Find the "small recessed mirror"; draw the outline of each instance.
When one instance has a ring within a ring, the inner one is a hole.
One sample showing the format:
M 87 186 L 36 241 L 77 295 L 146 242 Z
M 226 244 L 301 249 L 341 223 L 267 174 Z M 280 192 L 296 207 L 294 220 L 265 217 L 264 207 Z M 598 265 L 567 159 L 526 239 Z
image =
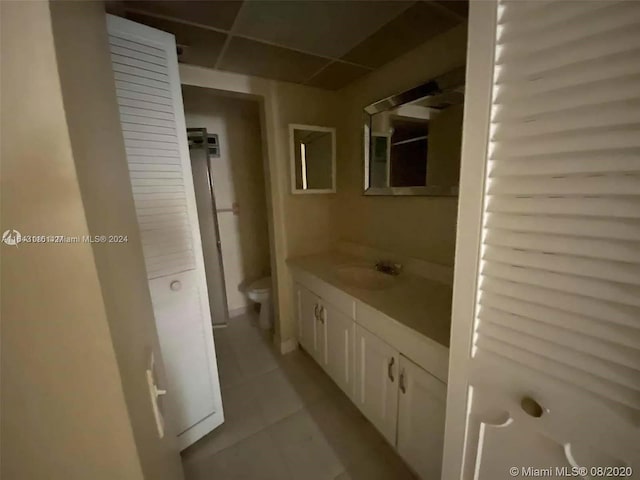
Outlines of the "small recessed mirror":
M 291 168 L 291 179 L 292 193 L 299 194 L 335 193 L 335 128 L 307 125 L 289 124 Z

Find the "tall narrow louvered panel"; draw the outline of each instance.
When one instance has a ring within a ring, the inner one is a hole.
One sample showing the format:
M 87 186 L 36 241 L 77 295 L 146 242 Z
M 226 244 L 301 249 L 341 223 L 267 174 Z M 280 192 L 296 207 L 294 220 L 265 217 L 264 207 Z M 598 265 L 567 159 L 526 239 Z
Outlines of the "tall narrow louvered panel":
M 115 87 L 131 183 L 161 355 L 155 357 L 164 367 L 164 378 L 156 371 L 157 387 L 165 391 L 158 404 L 156 390 L 150 389 L 151 404 L 156 403 L 155 414 L 168 417 L 180 449 L 184 449 L 221 424 L 224 418 L 217 368 L 208 293 L 181 93 L 175 39 L 173 35 L 108 14 L 107 23 Z
M 479 287 L 479 302 L 473 352 L 474 359 L 492 358 L 539 371 L 640 420 L 640 6 L 634 1 L 563 1 L 517 2 L 500 2 L 498 24 Z
M 160 49 L 111 34 L 109 38 L 119 108 L 137 215 L 141 233 L 147 273 L 150 279 L 195 268 L 190 222 L 198 220 L 190 218 L 185 193 L 185 180 L 175 127 L 174 105 L 165 50 Z

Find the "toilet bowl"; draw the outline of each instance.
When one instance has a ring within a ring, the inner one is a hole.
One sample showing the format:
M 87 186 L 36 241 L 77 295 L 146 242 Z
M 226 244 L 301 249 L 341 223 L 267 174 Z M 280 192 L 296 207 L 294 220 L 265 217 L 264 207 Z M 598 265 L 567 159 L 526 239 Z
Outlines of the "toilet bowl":
M 272 324 L 271 317 L 271 277 L 265 277 L 251 283 L 247 289 L 247 296 L 253 301 L 260 304 L 259 324 L 262 329 L 270 329 Z

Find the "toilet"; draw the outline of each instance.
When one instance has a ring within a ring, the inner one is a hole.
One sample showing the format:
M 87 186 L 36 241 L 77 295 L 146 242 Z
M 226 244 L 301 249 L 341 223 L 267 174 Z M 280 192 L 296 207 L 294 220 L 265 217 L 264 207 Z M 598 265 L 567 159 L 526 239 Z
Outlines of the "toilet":
M 271 320 L 271 276 L 265 277 L 250 283 L 247 289 L 247 296 L 253 301 L 260 304 L 259 323 L 260 327 L 266 330 L 271 328 L 272 321 Z

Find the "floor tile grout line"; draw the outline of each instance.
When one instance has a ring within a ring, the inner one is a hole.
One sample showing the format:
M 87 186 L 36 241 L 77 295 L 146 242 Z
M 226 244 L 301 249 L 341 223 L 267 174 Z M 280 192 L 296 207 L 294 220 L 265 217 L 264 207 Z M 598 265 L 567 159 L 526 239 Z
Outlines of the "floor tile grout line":
M 279 443 L 269 428 L 267 428 L 267 433 L 275 446 L 278 452 L 280 459 L 284 465 L 288 473 L 289 478 L 292 480 L 296 480 L 293 475 L 290 465 L 288 463 Z M 278 423 L 277 421 L 273 424 Z M 285 419 L 280 419 L 283 420 Z
M 232 443 L 217 451 L 211 454 L 204 457 L 197 459 L 200 461 L 204 461 L 205 457 L 207 459 L 215 456 L 227 450 L 236 446 L 240 443 L 248 440 L 266 431 L 275 444 L 279 444 L 278 443 L 269 430 L 275 425 L 282 422 L 290 417 L 299 413 L 306 409 L 304 406 L 299 409 L 271 423 L 267 423 L 262 427 L 258 430 L 244 437 L 238 439 Z
M 191 460 L 187 457 L 182 461 L 191 462 L 195 465 L 210 461 L 219 455 L 228 454 L 230 449 L 237 448 L 241 442 L 258 441 L 258 436 L 267 436 L 274 445 L 284 469 L 283 475 L 286 471 L 289 480 L 299 480 L 294 477 L 295 471 L 285 453 L 285 446 L 292 444 L 284 437 L 279 439 L 274 434 L 278 425 L 291 420 L 291 416 L 306 415 L 313 424 L 313 428 L 323 438 L 318 440 L 324 443 L 331 451 L 337 462 L 335 468 L 341 470 L 333 476 L 333 480 L 345 475 L 352 480 L 349 469 L 361 464 L 371 455 L 375 456 L 384 443 L 377 444 L 366 440 L 364 448 L 356 455 L 351 455 L 344 445 L 340 446 L 331 442 L 331 427 L 328 431 L 323 426 L 323 417 L 317 417 L 317 407 L 324 402 L 329 411 L 339 410 L 350 417 L 354 416 L 356 412 L 342 411 L 342 402 L 344 393 L 340 390 L 330 391 L 321 385 L 317 392 L 313 392 L 311 397 L 307 397 L 299 390 L 299 386 L 308 381 L 318 383 L 317 373 L 327 376 L 325 371 L 317 369 L 315 364 L 304 362 L 299 358 L 289 357 L 295 363 L 287 365 L 270 346 L 258 331 L 251 327 L 252 317 L 244 319 L 247 325 L 239 327 L 243 328 L 250 327 L 244 333 L 249 332 L 272 353 L 275 359 L 274 368 L 266 371 L 243 376 L 238 382 L 228 386 L 223 390 L 245 389 L 244 395 L 251 396 L 239 412 L 250 411 L 260 418 L 258 423 L 252 425 L 258 429 L 243 437 L 234 439 L 232 443 L 212 453 L 193 456 Z M 274 374 L 283 376 L 287 387 L 292 389 L 298 404 L 295 409 L 274 420 L 267 416 L 265 406 L 261 400 L 259 386 L 261 382 Z M 229 360 L 233 359 L 237 364 L 238 349 L 229 348 Z M 227 337 L 220 344 L 230 348 L 233 342 L 232 338 Z M 287 370 L 294 365 L 294 370 Z
M 289 472 L 290 476 L 293 480 L 298 480 L 293 477 L 293 474 L 281 448 L 280 442 L 274 436 L 270 430 L 268 433 L 276 446 L 279 452 L 281 457 L 284 462 L 286 467 Z M 311 412 L 305 407 L 289 415 L 274 423 L 272 426 L 278 423 L 284 422 L 284 421 L 292 416 L 305 411 L 313 419 Z M 342 471 L 337 474 L 334 479 L 345 473 L 347 467 L 340 458 L 336 455 L 340 461 L 342 467 Z
M 232 354 L 238 366 L 244 377 L 248 379 L 254 375 L 248 374 L 250 375 L 245 374 L 242 368 L 242 363 L 239 357 L 240 355 L 237 349 L 237 345 L 234 345 L 233 338 L 228 338 L 229 342 L 229 346 Z M 237 317 L 236 323 L 241 322 L 245 322 L 249 323 L 248 329 L 246 325 L 242 328 L 247 328 L 247 331 L 251 331 L 252 329 L 258 327 L 252 327 L 250 324 L 252 320 L 252 316 L 249 312 L 245 314 Z M 266 345 L 263 345 L 269 350 L 269 345 L 264 342 L 264 338 L 261 336 L 259 331 L 255 331 L 255 338 Z M 226 331 L 231 332 L 234 330 L 227 330 L 230 329 L 235 329 L 230 325 Z M 227 337 L 228 336 L 234 335 L 230 333 L 226 333 Z M 253 320 L 257 320 L 254 317 Z M 239 328 L 241 327 L 234 327 Z
M 260 410 L 260 414 L 262 418 L 264 426 L 251 434 L 237 440 L 212 454 L 207 456 L 206 458 L 212 457 L 236 445 L 241 442 L 249 439 L 292 416 L 306 409 L 307 405 L 301 400 L 302 404 L 299 408 L 279 419 L 274 421 L 270 421 L 264 416 L 264 412 L 258 400 L 252 393 L 253 401 Z M 221 388 L 222 391 L 235 388 L 239 388 L 246 384 L 254 382 L 260 377 L 267 375 L 279 370 L 286 375 L 281 366 L 277 361 L 273 369 L 247 376 L 243 376 L 244 378 L 237 383 Z M 237 352 L 230 344 L 229 346 L 235 361 L 237 362 Z M 256 337 L 260 340 L 264 340 L 258 330 Z M 269 348 L 268 342 L 264 345 Z M 251 322 L 251 317 L 246 321 Z M 226 339 L 231 343 L 232 339 Z

